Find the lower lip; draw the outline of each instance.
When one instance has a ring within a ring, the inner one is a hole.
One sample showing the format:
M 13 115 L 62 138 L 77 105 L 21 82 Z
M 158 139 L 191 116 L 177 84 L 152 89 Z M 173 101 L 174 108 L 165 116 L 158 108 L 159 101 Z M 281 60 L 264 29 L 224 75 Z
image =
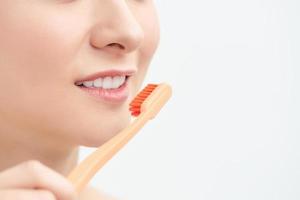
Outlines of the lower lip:
M 127 83 L 127 79 L 124 84 L 118 88 L 116 89 L 112 89 L 94 88 L 89 88 L 82 86 L 77 86 L 89 95 L 96 99 L 97 100 L 103 101 L 103 100 L 110 103 L 120 103 L 124 102 L 128 98 L 129 94 Z

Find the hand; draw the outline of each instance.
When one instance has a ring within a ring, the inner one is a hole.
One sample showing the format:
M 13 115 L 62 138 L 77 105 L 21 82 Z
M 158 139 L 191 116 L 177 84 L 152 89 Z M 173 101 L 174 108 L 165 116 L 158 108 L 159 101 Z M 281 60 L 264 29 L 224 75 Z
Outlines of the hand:
M 32 161 L 27 161 L 15 166 L 0 172 L 0 199 L 3 200 L 74 200 L 78 199 L 77 193 L 71 183 L 64 177 L 60 174 L 44 165 L 40 161 L 30 160 Z

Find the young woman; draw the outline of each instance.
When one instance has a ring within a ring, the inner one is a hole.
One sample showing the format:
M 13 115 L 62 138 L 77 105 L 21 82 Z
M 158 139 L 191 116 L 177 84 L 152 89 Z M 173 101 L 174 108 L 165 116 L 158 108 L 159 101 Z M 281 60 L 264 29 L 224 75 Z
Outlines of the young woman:
M 153 0 L 1 0 L 0 7 L 0 135 L 0 200 L 69 200 L 78 199 L 82 200 L 107 199 L 97 190 L 89 186 L 81 193 L 77 194 L 69 181 L 65 178 L 68 174 L 77 164 L 79 146 L 98 147 L 115 135 L 129 123 L 130 115 L 128 111 L 128 105 L 140 88 L 159 42 L 159 23 Z

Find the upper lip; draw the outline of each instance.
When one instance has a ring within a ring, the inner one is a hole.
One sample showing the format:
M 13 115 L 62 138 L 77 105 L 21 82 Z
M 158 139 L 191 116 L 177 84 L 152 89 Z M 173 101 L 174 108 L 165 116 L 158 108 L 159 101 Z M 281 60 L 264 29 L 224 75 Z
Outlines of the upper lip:
M 136 70 L 132 69 L 124 70 L 112 69 L 110 70 L 100 71 L 89 75 L 81 79 L 76 81 L 75 84 L 80 84 L 86 81 L 90 81 L 95 80 L 102 77 L 109 76 L 132 76 L 135 72 L 136 74 Z

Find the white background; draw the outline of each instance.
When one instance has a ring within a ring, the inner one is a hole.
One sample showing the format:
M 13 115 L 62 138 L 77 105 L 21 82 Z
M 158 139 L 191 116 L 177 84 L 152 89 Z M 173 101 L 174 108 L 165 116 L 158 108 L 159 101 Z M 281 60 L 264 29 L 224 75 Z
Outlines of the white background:
M 167 1 L 156 1 L 161 23 L 161 42 L 154 58 L 145 84 L 151 82 L 169 82 L 173 87 L 174 94 L 172 98 L 155 119 L 146 124 L 142 131 L 93 178 L 92 184 L 121 199 L 136 200 L 242 200 L 277 200 L 293 200 L 300 199 L 300 83 L 299 79 L 300 69 L 300 0 L 294 0 L 177 0 Z M 82 148 L 81 160 L 94 149 Z

